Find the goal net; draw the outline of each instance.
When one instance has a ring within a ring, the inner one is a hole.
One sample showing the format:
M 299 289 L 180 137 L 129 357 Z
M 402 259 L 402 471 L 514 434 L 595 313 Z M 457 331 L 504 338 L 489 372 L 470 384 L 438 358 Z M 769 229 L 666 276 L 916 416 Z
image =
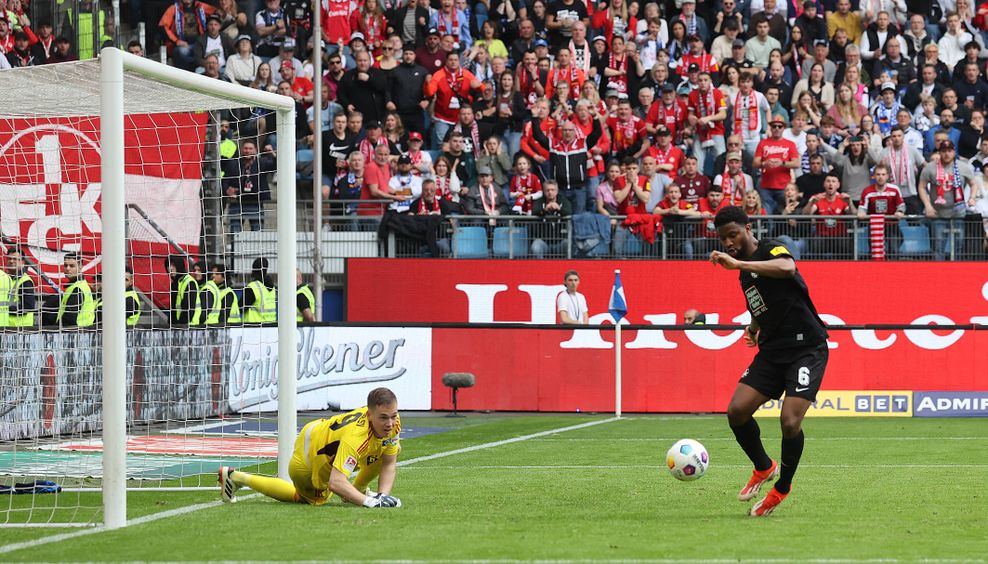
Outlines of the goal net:
M 155 490 L 216 489 L 216 468 L 225 465 L 285 476 L 295 432 L 295 104 L 289 98 L 185 72 L 107 47 L 97 60 L 0 71 L 0 260 L 0 526 L 124 526 L 129 495 L 133 508 L 153 506 Z

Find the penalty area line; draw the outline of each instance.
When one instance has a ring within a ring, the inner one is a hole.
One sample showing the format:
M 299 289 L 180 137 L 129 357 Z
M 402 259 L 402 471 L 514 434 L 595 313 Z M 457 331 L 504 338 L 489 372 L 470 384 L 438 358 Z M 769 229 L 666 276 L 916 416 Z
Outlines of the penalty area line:
M 397 466 L 406 466 L 417 463 L 502 446 L 558 433 L 581 429 L 621 420 L 615 416 L 607 419 L 598 420 L 511 438 L 433 454 L 398 462 Z M 104 532 L 107 528 L 100 526 L 96 526 L 92 528 L 15 543 L 0 546 L 0 554 L 4 554 Z M 223 501 L 214 501 L 187 506 L 127 520 L 127 527 L 144 524 L 167 518 L 184 515 L 224 505 Z M 255 493 L 240 497 L 240 501 L 261 497 L 263 494 Z

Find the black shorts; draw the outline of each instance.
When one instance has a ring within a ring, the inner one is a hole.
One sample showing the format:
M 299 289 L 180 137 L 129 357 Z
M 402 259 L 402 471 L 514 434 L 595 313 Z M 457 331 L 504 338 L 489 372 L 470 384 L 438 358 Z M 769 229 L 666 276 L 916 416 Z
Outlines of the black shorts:
M 824 342 L 818 345 L 785 350 L 759 351 L 739 381 L 751 387 L 770 398 L 779 399 L 785 391 L 786 397 L 799 397 L 814 402 L 821 385 L 829 355 L 828 345 Z

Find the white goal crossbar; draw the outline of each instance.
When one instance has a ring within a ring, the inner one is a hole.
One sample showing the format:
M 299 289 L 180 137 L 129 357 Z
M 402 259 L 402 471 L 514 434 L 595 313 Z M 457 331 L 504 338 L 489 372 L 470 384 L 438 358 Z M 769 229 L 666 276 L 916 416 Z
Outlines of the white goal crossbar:
M 209 78 L 154 62 L 108 46 L 101 51 L 100 70 L 99 114 L 101 119 L 102 231 L 103 309 L 103 492 L 104 526 L 109 529 L 124 527 L 127 521 L 126 443 L 127 439 L 126 336 L 124 272 L 126 264 L 124 166 L 124 115 L 130 113 L 148 113 L 145 100 L 132 100 L 130 96 L 139 97 L 141 78 L 191 92 L 246 105 L 276 110 L 279 147 L 277 154 L 278 225 L 291 230 L 293 236 L 279 236 L 277 247 L 277 273 L 280 280 L 294 280 L 296 268 L 296 238 L 293 233 L 296 224 L 295 181 L 295 104 L 291 98 Z M 296 313 L 294 300 L 280 299 L 278 303 L 278 475 L 286 480 L 297 427 L 296 404 Z M 135 91 L 130 90 L 131 78 L 137 80 Z

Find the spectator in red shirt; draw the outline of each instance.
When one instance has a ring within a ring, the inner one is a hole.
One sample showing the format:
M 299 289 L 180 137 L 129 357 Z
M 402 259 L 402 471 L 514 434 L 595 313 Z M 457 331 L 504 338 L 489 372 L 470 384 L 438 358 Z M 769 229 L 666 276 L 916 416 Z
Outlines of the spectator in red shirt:
M 675 86 L 671 83 L 667 82 L 661 86 L 661 97 L 651 105 L 646 116 L 646 128 L 649 134 L 657 137 L 659 128 L 663 126 L 670 132 L 673 140 L 686 124 L 688 111 L 687 105 L 677 99 Z
M 699 201 L 705 198 L 711 186 L 710 179 L 706 176 L 699 173 L 698 166 L 698 161 L 695 156 L 691 155 L 685 158 L 683 162 L 683 174 L 677 177 L 674 182 L 681 188 L 681 196 L 684 201 L 694 206 L 698 205 Z
M 308 78 L 296 76 L 293 62 L 290 60 L 283 60 L 280 69 L 282 80 L 290 83 L 292 88 L 293 96 L 297 103 L 302 103 L 306 109 L 312 105 L 314 97 L 314 86 Z
M 352 33 L 350 22 L 350 17 L 352 6 L 351 0 L 323 0 L 320 11 L 322 35 L 327 44 L 327 51 L 331 54 L 339 51 L 339 44 L 349 41 Z
M 698 88 L 690 93 L 688 98 L 689 120 L 690 128 L 693 132 L 693 153 L 697 158 L 699 170 L 707 176 L 713 176 L 715 158 L 726 150 L 725 137 L 724 121 L 727 116 L 727 105 L 722 91 L 718 88 L 713 88 L 711 74 L 704 72 L 699 75 L 698 82 Z
M 903 217 L 905 210 L 905 203 L 898 186 L 888 183 L 889 177 L 889 168 L 885 163 L 880 163 L 873 168 L 874 184 L 866 187 L 862 193 L 860 205 L 857 212 L 859 218 L 863 219 L 868 215 L 879 215 L 883 216 L 892 215 Z
M 679 184 L 674 182 L 665 188 L 665 196 L 652 213 L 662 217 L 662 231 L 668 243 L 669 257 L 691 259 L 693 250 L 691 245 L 687 244 L 691 225 L 687 221 L 701 217 L 695 205 L 683 200 Z
M 572 62 L 572 55 L 568 47 L 561 47 L 558 51 L 553 69 L 549 71 L 546 87 L 546 96 L 552 99 L 556 89 L 557 83 L 565 81 L 569 84 L 569 97 L 574 100 L 578 98 L 582 87 L 586 79 L 585 73 L 576 67 Z
M 840 178 L 834 174 L 828 174 L 824 181 L 824 192 L 811 197 L 804 211 L 804 215 L 817 215 L 825 217 L 816 222 L 815 229 L 815 236 L 810 242 L 810 251 L 815 258 L 849 259 L 851 255 L 852 242 L 848 234 L 848 220 L 839 220 L 839 217 L 855 214 L 854 206 L 849 195 L 845 193 L 840 193 Z
M 403 201 L 410 198 L 402 194 L 392 194 L 389 187 L 389 183 L 392 176 L 390 150 L 387 145 L 377 145 L 374 151 L 374 158 L 366 164 L 360 198 L 362 200 L 380 200 Z M 362 216 L 377 216 L 379 220 L 383 213 L 384 207 L 381 203 L 362 204 L 358 208 L 357 215 Z
M 470 105 L 472 98 L 471 92 L 482 88 L 481 82 L 470 72 L 460 68 L 459 54 L 450 51 L 445 58 L 445 66 L 433 75 L 431 80 L 426 84 L 424 95 L 428 98 L 435 97 L 433 134 L 434 146 L 439 147 L 459 118 L 459 111 L 461 107 Z
M 650 143 L 646 134 L 645 122 L 633 114 L 630 100 L 626 96 L 618 102 L 617 116 L 608 118 L 606 122 L 611 141 L 611 153 L 613 157 L 622 160 L 626 157 L 630 156 L 637 159 L 648 150 Z
M 667 128 L 663 125 L 659 125 L 655 131 L 657 142 L 655 146 L 650 147 L 647 154 L 655 158 L 657 163 L 656 167 L 658 174 L 663 176 L 667 180 L 666 184 L 679 176 L 679 172 L 685 158 L 682 150 L 672 144 L 673 135 L 672 130 Z
M 759 142 L 753 161 L 753 166 L 762 170 L 761 182 L 758 191 L 761 197 L 767 214 L 771 215 L 784 206 L 784 188 L 793 178 L 792 170 L 800 168 L 801 164 L 799 152 L 796 146 L 793 142 L 783 138 L 785 122 L 781 115 L 775 115 L 769 123 L 770 129 L 770 137 Z

